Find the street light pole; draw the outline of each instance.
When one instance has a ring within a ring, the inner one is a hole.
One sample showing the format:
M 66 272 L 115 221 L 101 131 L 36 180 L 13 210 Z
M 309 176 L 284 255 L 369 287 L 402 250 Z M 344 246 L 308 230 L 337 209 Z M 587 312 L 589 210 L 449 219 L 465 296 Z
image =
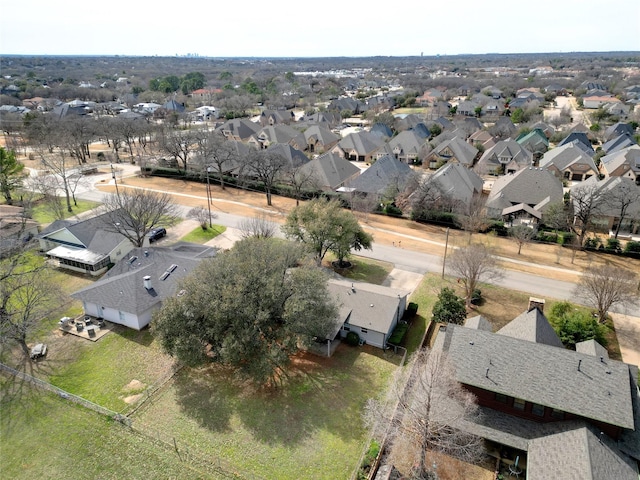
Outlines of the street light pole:
M 443 260 L 442 273 L 442 278 L 444 278 L 445 273 L 445 269 L 447 252 L 449 235 L 449 231 L 450 231 L 449 227 L 447 227 L 446 231 L 445 248 Z
M 112 178 L 114 181 L 115 186 L 117 195 L 119 198 L 119 192 L 117 183 L 116 172 L 114 167 L 113 164 L 110 164 Z

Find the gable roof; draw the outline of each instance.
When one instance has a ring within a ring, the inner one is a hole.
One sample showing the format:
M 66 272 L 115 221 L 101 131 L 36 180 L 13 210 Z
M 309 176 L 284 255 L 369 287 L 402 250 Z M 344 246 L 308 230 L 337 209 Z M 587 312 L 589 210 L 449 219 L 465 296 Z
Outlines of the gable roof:
M 277 125 L 263 127 L 255 136 L 259 139 L 266 139 L 270 144 L 279 143 L 285 144 L 289 143 L 293 143 L 301 147 L 306 146 L 306 140 L 303 134 L 299 131 L 286 124 L 275 124 Z
M 521 314 L 495 333 L 500 335 L 504 335 L 529 341 L 562 348 L 564 347 L 561 341 L 542 312 L 537 308 L 533 308 L 528 311 Z
M 301 151 L 295 148 L 288 144 L 277 143 L 269 146 L 266 151 L 270 152 L 275 153 L 283 157 L 291 168 L 295 168 L 305 164 L 309 162 L 309 158 Z
M 401 189 L 408 179 L 414 173 L 411 167 L 405 163 L 400 161 L 389 155 L 385 155 L 378 160 L 351 182 L 349 186 L 360 192 L 371 194 L 382 194 L 387 187 L 393 182 L 397 182 Z
M 410 154 L 414 154 L 418 155 L 420 153 L 421 149 L 425 142 L 424 138 L 414 130 L 406 130 L 401 132 L 396 136 L 390 139 L 388 143 L 392 150 L 398 148 L 399 148 L 404 155 Z
M 341 186 L 347 181 L 360 173 L 360 169 L 348 161 L 338 155 L 331 153 L 326 153 L 308 162 L 300 168 L 305 172 L 312 172 L 314 177 L 320 185 L 333 190 Z
M 509 139 L 499 141 L 492 147 L 485 151 L 478 162 L 476 168 L 483 169 L 500 166 L 502 164 L 510 164 L 515 162 L 520 169 L 530 166 L 532 164 L 533 154 L 527 150 L 514 140 Z
M 545 205 L 563 201 L 563 187 L 561 182 L 551 171 L 538 168 L 529 167 L 518 171 L 514 173 L 499 177 L 494 183 L 490 194 L 487 200 L 487 207 L 503 209 L 508 206 L 524 203 L 535 207 L 541 203 Z
M 340 314 L 349 318 L 346 323 L 363 328 L 386 334 L 388 333 L 401 305 L 401 299 L 407 296 L 409 292 L 397 289 L 367 283 L 330 279 L 328 283 L 328 289 L 340 306 Z
M 125 238 L 122 234 L 108 231 L 104 229 L 104 224 L 108 217 L 114 215 L 114 213 L 95 216 L 75 223 L 69 220 L 55 221 L 38 235 L 38 238 L 44 239 L 58 243 L 65 246 L 74 248 L 87 249 L 95 253 L 106 255 L 112 252 L 115 247 L 122 243 Z M 53 238 L 60 231 L 65 230 L 74 238 L 63 241 Z
M 365 131 L 361 131 L 359 132 L 352 132 L 339 141 L 338 144 L 343 151 L 354 151 L 359 155 L 365 156 L 371 154 L 381 146 L 385 142 L 382 138 Z
M 483 188 L 484 182 L 475 172 L 457 163 L 448 163 L 437 170 L 430 178 L 430 180 L 438 183 L 443 193 L 456 200 L 462 201 L 465 204 L 471 200 L 473 196 L 481 193 Z
M 447 325 L 441 345 L 455 366 L 457 380 L 464 384 L 513 397 L 627 429 L 635 429 L 629 366 L 621 362 L 611 361 L 604 363 L 594 356 L 506 335 L 452 325 Z
M 450 150 L 456 160 L 467 167 L 471 167 L 475 158 L 479 151 L 476 147 L 463 140 L 462 138 L 456 136 L 448 140 L 446 140 L 438 144 L 433 150 L 434 153 L 441 156 L 446 149 Z
M 631 135 L 624 133 L 611 139 L 602 145 L 602 150 L 609 154 L 627 147 L 632 146 L 637 144 Z
M 573 131 L 557 144 L 557 148 L 567 144 L 572 143 L 584 150 L 587 154 L 591 156 L 595 155 L 595 152 L 592 147 L 586 132 Z M 577 141 L 579 143 L 573 143 Z
M 584 150 L 578 146 L 579 142 L 576 140 L 571 142 L 550 150 L 546 152 L 540 160 L 540 167 L 546 169 L 553 167 L 557 168 L 560 172 L 568 168 L 580 165 L 586 166 L 595 173 L 599 172 L 591 156 L 587 154 Z
M 623 167 L 619 173 L 619 174 L 623 174 L 630 170 L 634 172 L 636 176 L 640 176 L 640 145 L 633 145 L 628 147 L 618 150 L 610 154 L 601 157 L 601 165 L 606 174 L 610 175 L 621 167 Z
M 327 128 L 319 125 L 312 125 L 303 132 L 306 141 L 308 144 L 310 140 L 314 140 L 321 144 L 326 146 L 335 144 L 342 138 Z

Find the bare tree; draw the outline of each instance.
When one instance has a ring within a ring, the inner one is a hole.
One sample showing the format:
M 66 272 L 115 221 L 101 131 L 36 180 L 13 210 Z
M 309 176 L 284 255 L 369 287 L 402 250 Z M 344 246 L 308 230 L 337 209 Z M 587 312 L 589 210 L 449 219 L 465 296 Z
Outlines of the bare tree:
M 497 268 L 496 261 L 489 248 L 481 244 L 472 244 L 464 247 L 456 249 L 449 259 L 448 266 L 449 270 L 454 274 L 463 285 L 465 290 L 465 297 L 467 308 L 471 307 L 471 301 L 473 293 L 481 281 L 486 281 L 499 279 L 503 276 L 503 272 Z
M 571 206 L 574 220 L 571 224 L 572 231 L 576 234 L 578 241 L 578 246 L 582 248 L 587 235 L 593 228 L 593 220 L 601 211 L 603 206 L 604 194 L 603 189 L 596 183 L 590 183 L 586 185 L 582 184 L 572 187 L 570 192 L 571 198 Z
M 208 229 L 209 223 L 211 218 L 217 218 L 217 213 L 210 214 L 209 210 L 203 207 L 199 206 L 190 209 L 187 214 L 187 218 L 195 219 L 200 225 L 202 229 L 206 231 Z
M 349 195 L 348 199 L 351 210 L 356 213 L 360 213 L 364 222 L 368 222 L 369 214 L 375 212 L 380 204 L 377 196 L 364 194 L 358 192 L 354 190 Z
M 277 225 L 269 220 L 265 213 L 262 212 L 250 218 L 244 218 L 240 223 L 238 227 L 241 233 L 242 238 L 254 237 L 263 238 L 272 238 L 275 234 L 277 229 Z
M 196 162 L 199 168 L 206 174 L 210 173 L 214 170 L 217 175 L 220 186 L 224 191 L 225 188 L 224 175 L 238 164 L 238 158 L 237 151 L 234 145 L 223 136 L 216 132 L 213 131 L 209 132 L 202 132 L 197 138 L 197 147 L 196 145 L 197 157 Z
M 536 228 L 525 225 L 517 225 L 509 228 L 509 236 L 517 243 L 518 247 L 518 255 L 520 255 L 522 246 L 532 241 L 535 236 L 537 232 Z
M 602 323 L 606 322 L 607 314 L 610 308 L 617 304 L 623 305 L 632 303 L 638 299 L 636 291 L 636 275 L 628 270 L 609 264 L 591 268 L 581 276 L 575 290 L 575 295 L 583 299 L 591 306 L 597 310 L 599 321 Z
M 302 192 L 306 190 L 310 190 L 314 191 L 319 189 L 319 183 L 313 171 L 309 169 L 304 169 L 302 164 L 293 168 L 285 169 L 283 177 L 289 184 L 292 187 L 296 201 L 296 205 L 299 205 L 302 196 Z
M 285 158 L 278 154 L 267 150 L 254 150 L 244 158 L 242 169 L 242 175 L 252 178 L 261 182 L 264 186 L 267 201 L 267 205 L 272 206 L 272 191 L 277 181 L 281 176 L 287 166 L 287 162 Z
M 464 431 L 464 423 L 475 420 L 479 415 L 478 408 L 474 396 L 456 381 L 454 369 L 443 352 L 421 349 L 414 354 L 405 368 L 398 370 L 386 398 L 379 400 L 369 400 L 364 415 L 365 423 L 373 429 L 374 435 L 380 438 L 385 437 L 391 445 L 391 455 L 408 455 L 413 468 L 409 478 L 430 478 L 432 474 L 427 456 L 429 452 L 437 452 L 452 456 L 471 463 L 480 459 L 483 453 L 483 439 Z
M 159 149 L 174 158 L 178 164 L 182 163 L 183 171 L 187 170 L 190 156 L 196 149 L 197 140 L 196 133 L 189 131 L 183 131 L 166 127 L 161 129 L 158 135 L 158 145 Z
M 43 207 L 57 220 L 62 220 L 65 216 L 65 209 L 63 204 L 57 194 L 58 184 L 55 178 L 51 175 L 41 174 L 42 175 L 30 176 L 25 182 L 26 191 L 32 192 L 27 197 L 27 202 L 33 205 L 34 193 L 41 195 Z
M 38 326 L 40 320 L 48 313 L 47 308 L 51 300 L 56 299 L 60 290 L 53 283 L 50 276 L 50 271 L 44 262 L 34 261 L 30 256 L 29 245 L 23 242 L 23 234 L 18 234 L 10 246 L 3 245 L 0 263 L 0 343 L 11 341 L 15 342 L 19 345 L 26 356 L 28 356 L 27 336 Z
M 635 206 L 640 205 L 640 187 L 636 185 L 633 179 L 626 177 L 619 177 L 618 183 L 611 188 L 604 199 L 605 205 L 614 212 L 618 220 L 615 229 L 615 238 L 617 238 L 624 219 L 629 215 L 629 208 Z M 640 215 L 640 208 L 636 208 L 633 214 Z
M 154 227 L 161 225 L 170 225 L 176 222 L 178 218 L 178 211 L 169 194 L 156 192 L 140 189 L 122 189 L 118 194 L 105 195 L 103 199 L 104 221 L 105 230 L 121 234 L 128 239 L 137 247 L 142 247 L 146 236 Z
M 467 203 L 460 207 L 457 217 L 457 222 L 461 228 L 469 233 L 468 242 L 470 245 L 473 232 L 477 233 L 485 229 L 489 222 L 486 212 L 485 206 L 486 204 L 486 197 L 481 194 L 475 194 Z

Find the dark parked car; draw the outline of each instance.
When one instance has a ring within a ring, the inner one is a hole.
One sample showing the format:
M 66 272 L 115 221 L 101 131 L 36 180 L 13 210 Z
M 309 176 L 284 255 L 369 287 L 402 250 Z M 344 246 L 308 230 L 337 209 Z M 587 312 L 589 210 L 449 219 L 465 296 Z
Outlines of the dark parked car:
M 149 242 L 151 243 L 165 236 L 166 236 L 166 229 L 162 227 L 152 229 L 149 233 Z

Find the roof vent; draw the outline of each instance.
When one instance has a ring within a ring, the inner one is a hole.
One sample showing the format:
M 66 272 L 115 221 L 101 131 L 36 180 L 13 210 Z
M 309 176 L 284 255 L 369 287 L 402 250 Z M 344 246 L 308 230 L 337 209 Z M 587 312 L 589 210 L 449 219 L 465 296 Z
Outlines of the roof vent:
M 152 289 L 151 277 L 147 275 L 143 277 L 143 282 L 145 289 L 150 290 Z
M 356 289 L 355 291 L 354 282 L 353 284 L 352 282 L 351 287 L 352 292 L 354 292 L 355 294 Z
M 144 256 L 147 257 L 149 256 L 149 251 L 147 250 L 144 251 Z
M 168 278 L 170 274 L 170 272 L 166 271 L 161 275 L 160 280 L 163 281 L 167 279 L 165 278 Z
M 131 266 L 138 258 L 137 256 L 134 256 L 130 258 L 128 262 Z
M 167 270 L 168 273 L 170 273 L 174 271 L 178 266 L 177 264 L 172 264 Z

